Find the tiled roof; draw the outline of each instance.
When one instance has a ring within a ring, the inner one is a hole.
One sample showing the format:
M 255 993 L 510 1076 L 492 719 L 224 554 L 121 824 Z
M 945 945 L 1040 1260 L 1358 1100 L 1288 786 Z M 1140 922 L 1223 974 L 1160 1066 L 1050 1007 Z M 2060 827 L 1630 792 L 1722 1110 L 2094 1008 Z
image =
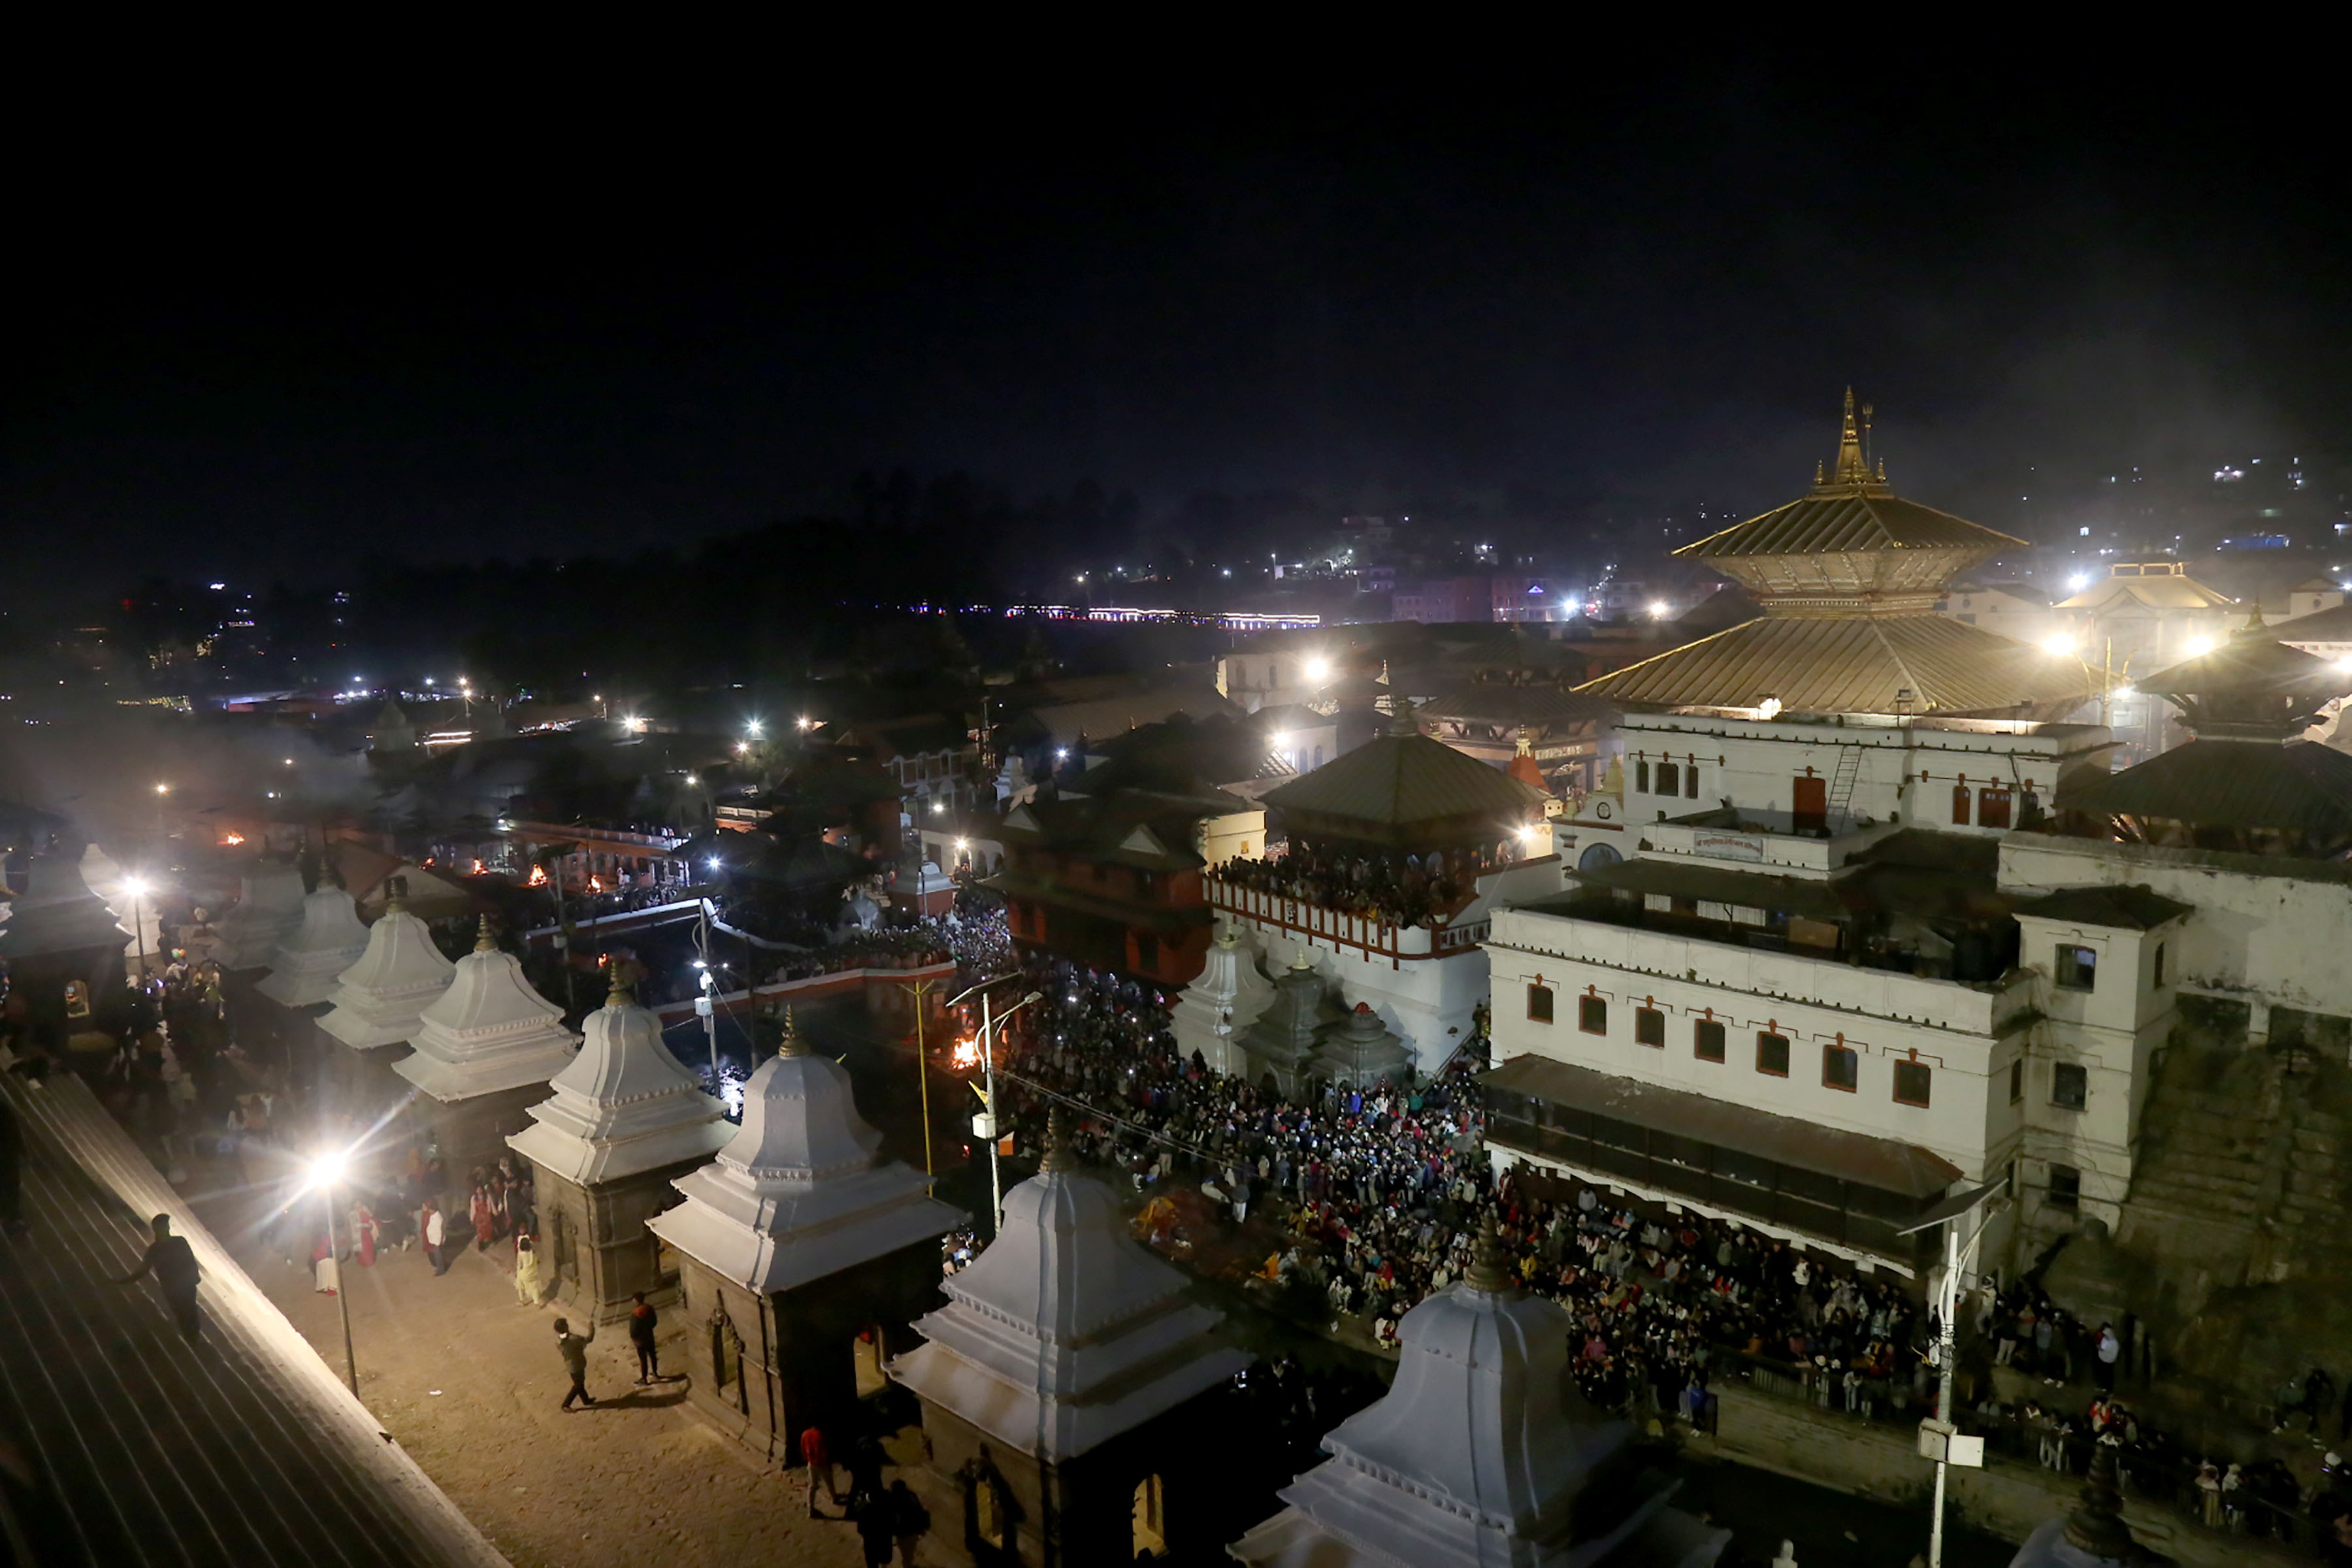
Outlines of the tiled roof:
M 239 1564 L 241 1568 L 328 1564 L 350 1568 L 505 1568 L 505 1561 L 347 1390 L 77 1079 L 61 1074 L 38 1086 L 0 1074 L 0 1090 L 24 1137 L 23 1211 L 32 1233 L 0 1244 L 0 1426 L 30 1473 L 1 1503 L 36 1563 L 49 1565 Z M 168 1213 L 201 1266 L 202 1343 L 184 1342 L 151 1282 L 126 1289 L 113 1282 L 138 1267 L 148 1239 L 145 1215 Z
M 1328 831 L 1341 831 L 1349 826 L 1385 830 L 1471 818 L 1523 818 L 1542 805 L 1544 795 L 1435 740 L 1417 735 L 1379 737 L 1294 781 L 1265 792 L 1264 802 L 1294 816 L 1313 818 Z
M 1894 550 L 1964 551 L 1980 557 L 2026 546 L 2025 542 L 1948 513 L 1888 494 L 1852 488 L 1804 497 L 1676 550 L 1675 555 L 1707 560 L 1765 555 L 1873 552 Z
M 2222 693 L 2305 693 L 2332 697 L 2352 690 L 2352 675 L 2332 660 L 2320 658 L 2260 631 L 2230 637 L 2208 653 L 2143 678 L 2138 689 L 2155 696 L 2206 696 Z
M 2126 885 L 2063 889 L 2019 905 L 2016 914 L 2121 930 L 2148 930 L 2192 911 L 2192 907 L 2158 895 L 2147 889 Z
M 1765 616 L 1590 681 L 1576 690 L 1627 706 L 1755 708 L 1772 698 L 1792 712 L 1894 712 L 1906 688 L 1914 713 L 1981 713 L 2095 694 L 2105 681 L 2076 658 L 2061 656 L 1945 616 L 1924 615 L 1885 617 L 1819 618 Z
M 2293 645 L 2352 643 L 2352 601 L 2275 624 L 2268 629 L 2279 641 Z
M 2352 838 L 2352 756 L 2321 744 L 2295 741 L 2283 745 L 2200 738 L 2068 795 L 2066 809 L 2097 815 L 2163 818 L 2191 823 L 2304 833 L 2328 839 Z

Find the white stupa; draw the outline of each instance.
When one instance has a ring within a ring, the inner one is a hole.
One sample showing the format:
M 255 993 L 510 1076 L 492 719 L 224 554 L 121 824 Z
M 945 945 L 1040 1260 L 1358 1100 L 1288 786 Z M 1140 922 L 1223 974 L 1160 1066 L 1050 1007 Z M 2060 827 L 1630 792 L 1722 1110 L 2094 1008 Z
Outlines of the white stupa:
M 1213 1070 L 1230 1073 L 1239 1070 L 1244 1059 L 1232 1040 L 1256 1021 L 1276 997 L 1275 986 L 1258 970 L 1253 955 L 1229 924 L 1222 924 L 1208 951 L 1202 973 L 1186 985 L 1171 1011 L 1171 1027 L 1180 1049 L 1187 1058 L 1197 1051 Z
M 303 899 L 299 923 L 271 949 L 266 961 L 270 971 L 255 987 L 262 994 L 289 1008 L 307 1007 L 328 1000 L 340 975 L 362 957 L 370 942 L 367 928 L 360 921 L 352 897 L 346 889 L 327 880 Z
M 446 1103 L 550 1080 L 572 1061 L 578 1040 L 561 1025 L 562 1010 L 539 994 L 524 978 L 519 959 L 500 950 L 484 916 L 474 952 L 459 962 L 448 991 L 420 1013 L 420 1026 L 410 1040 L 414 1053 L 393 1065 L 395 1070 L 425 1093 Z
M 265 966 L 273 949 L 301 922 L 305 893 L 300 870 L 291 863 L 261 859 L 244 876 L 240 899 L 218 921 L 217 937 L 210 956 L 226 972 Z
M 537 1167 L 585 1186 L 712 1156 L 734 1135 L 720 1101 L 708 1094 L 662 1042 L 659 1020 L 622 988 L 617 972 L 607 1004 L 584 1020 L 584 1043 L 579 1053 L 551 1082 L 554 1097 L 528 1108 L 534 1124 L 506 1141 Z
M 367 947 L 358 962 L 341 973 L 330 998 L 333 1007 L 320 1021 L 322 1030 L 357 1050 L 390 1046 L 410 1041 L 421 1026 L 421 1012 L 448 991 L 457 970 L 439 952 L 425 923 L 394 900 L 369 930 Z
M 646 1222 L 669 1247 L 693 1257 L 722 1279 L 763 1294 L 787 1290 L 944 1234 L 964 1222 L 963 1214 L 927 1195 L 925 1176 L 897 1162 L 876 1163 L 880 1135 L 857 1114 L 848 1073 L 838 1062 L 807 1050 L 788 1010 L 782 1050 L 758 1068 L 745 1087 L 742 1121 L 711 1163 L 674 1183 L 687 1201 Z
M 1569 1314 L 1559 1305 L 1519 1291 L 1489 1227 L 1465 1279 L 1422 1301 L 1399 1324 L 1403 1353 L 1389 1394 L 1329 1433 L 1321 1446 L 1331 1457 L 1279 1493 L 1288 1506 L 1229 1548 L 1231 1556 L 1255 1568 L 1709 1568 L 1727 1546 L 1729 1535 L 1667 1505 L 1676 1484 L 1643 1469 L 1632 1452 L 1633 1428 L 1594 1410 L 1570 1379 Z
M 928 1403 L 944 1407 L 1003 1444 L 1044 1462 L 1058 1464 L 1081 1455 L 1227 1381 L 1251 1359 L 1219 1338 L 1220 1313 L 1190 1300 L 1186 1278 L 1131 1237 L 1111 1190 L 1071 1161 L 1056 1126 L 1037 1175 L 1006 1193 L 1001 1234 L 968 1268 L 942 1282 L 950 1302 L 913 1325 L 929 1342 L 888 1363 L 888 1374 Z

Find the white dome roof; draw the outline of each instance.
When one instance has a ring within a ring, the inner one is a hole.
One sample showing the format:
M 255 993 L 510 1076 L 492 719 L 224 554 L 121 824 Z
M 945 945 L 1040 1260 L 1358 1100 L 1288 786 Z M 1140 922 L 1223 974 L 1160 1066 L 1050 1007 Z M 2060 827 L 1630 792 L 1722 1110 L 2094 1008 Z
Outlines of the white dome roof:
M 1056 1141 L 1038 1175 L 1006 1193 L 1002 1232 L 969 1268 L 943 1283 L 950 1303 L 916 1323 L 929 1342 L 889 1364 L 893 1379 L 1024 1453 L 1055 1461 L 1083 1453 L 1221 1384 L 1246 1366 L 1250 1358 L 1217 1335 L 1221 1314 L 1191 1301 L 1186 1277 L 1133 1239 L 1110 1190 L 1090 1174 L 1070 1168 Z
M 388 908 L 369 931 L 367 947 L 358 961 L 341 973 L 329 999 L 334 1005 L 320 1024 L 324 1032 L 358 1049 L 404 1043 L 418 1030 L 422 1010 L 445 994 L 455 977 L 455 966 L 442 955 L 425 922 L 396 905 Z
M 219 921 L 219 933 L 210 956 L 226 970 L 248 969 L 267 963 L 271 950 L 300 922 L 305 893 L 300 873 L 295 866 L 282 861 L 261 860 L 244 875 L 240 900 Z
M 743 1121 L 709 1163 L 674 1183 L 687 1202 L 647 1221 L 649 1229 L 723 1277 L 761 1293 L 786 1290 L 944 1234 L 967 1217 L 928 1195 L 926 1178 L 899 1163 L 874 1163 L 880 1136 L 858 1115 L 849 1075 L 836 1061 L 807 1051 L 788 1010 L 783 1052 L 761 1065 L 745 1088 Z
M 709 1158 L 730 1137 L 720 1101 L 708 1094 L 662 1042 L 658 1018 L 616 985 L 605 1005 L 586 1018 L 582 1051 L 552 1080 L 553 1098 L 528 1109 L 535 1125 L 508 1138 L 509 1144 L 538 1166 L 585 1184 Z
M 310 1006 L 327 1000 L 339 976 L 362 955 L 368 943 L 368 931 L 359 919 L 352 896 L 344 889 L 325 882 L 303 899 L 299 921 L 268 954 L 269 973 L 256 984 L 257 992 L 291 1009 Z
M 458 962 L 449 990 L 422 1011 L 412 1055 L 394 1064 L 394 1070 L 437 1100 L 447 1102 L 551 1079 L 570 1063 L 578 1039 L 561 1026 L 562 1010 L 539 994 L 523 976 L 520 961 L 498 948 L 485 916 L 475 951 Z
M 1261 1568 L 1339 1568 L 1404 1563 L 1433 1568 L 1567 1568 L 1572 1564 L 1688 1568 L 1715 1562 L 1729 1537 L 1665 1506 L 1673 1485 L 1644 1488 L 1629 1464 L 1632 1430 L 1625 1422 L 1604 1418 L 1585 1401 L 1570 1377 L 1569 1314 L 1557 1304 L 1517 1290 L 1489 1232 L 1468 1278 L 1408 1311 L 1398 1328 L 1403 1349 L 1391 1392 L 1326 1436 L 1322 1446 L 1332 1457 L 1280 1493 L 1289 1507 L 1233 1546 L 1235 1558 Z M 1599 1506 L 1578 1507 L 1578 1498 L 1595 1486 Z

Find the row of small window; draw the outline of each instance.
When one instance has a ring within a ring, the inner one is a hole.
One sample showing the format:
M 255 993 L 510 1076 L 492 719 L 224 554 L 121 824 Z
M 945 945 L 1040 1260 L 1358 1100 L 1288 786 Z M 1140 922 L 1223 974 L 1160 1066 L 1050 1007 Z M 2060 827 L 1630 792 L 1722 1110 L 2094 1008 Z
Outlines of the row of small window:
M 1894 1062 L 1893 1099 L 1899 1103 L 1924 1108 L 1929 1105 L 1933 1072 L 1927 1063 L 1899 1060 Z M 1852 1093 L 1858 1089 L 1859 1060 L 1856 1048 L 1834 1042 L 1823 1045 L 1822 1079 L 1823 1086 Z M 1785 1036 L 1767 1030 L 1756 1033 L 1755 1070 L 1768 1076 L 1787 1078 L 1790 1069 L 1790 1040 Z M 1719 1064 L 1727 1061 L 1727 1033 L 1723 1021 L 1704 1018 L 1693 1020 L 1693 1051 L 1696 1059 Z M 1661 1049 L 1666 1045 L 1666 1019 L 1663 1009 L 1643 1005 L 1634 1009 L 1635 1043 Z M 1605 1036 L 1608 1032 L 1608 1001 L 1589 994 L 1577 998 L 1579 1028 L 1585 1033 Z M 1528 1017 L 1548 1025 L 1555 1019 L 1552 988 L 1533 983 L 1528 986 Z
M 1660 762 L 1654 765 L 1649 761 L 1637 761 L 1635 764 L 1635 788 L 1637 793 L 1683 796 L 1694 800 L 1699 798 L 1699 767 L 1695 762 L 1679 764 L 1670 762 Z M 1652 787 L 1654 777 L 1655 788 Z

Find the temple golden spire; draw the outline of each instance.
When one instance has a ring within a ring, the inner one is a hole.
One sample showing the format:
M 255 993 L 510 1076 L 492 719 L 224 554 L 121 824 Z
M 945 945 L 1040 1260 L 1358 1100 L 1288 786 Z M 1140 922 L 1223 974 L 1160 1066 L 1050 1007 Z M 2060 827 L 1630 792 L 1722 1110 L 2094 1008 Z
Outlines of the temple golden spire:
M 782 1033 L 779 1047 L 779 1055 L 786 1057 L 798 1057 L 809 1054 L 806 1046 L 798 1030 L 793 1008 L 788 1005 L 785 1010 Z
M 1057 1103 L 1050 1109 L 1040 1168 L 1040 1174 L 1076 1170 L 1078 1163 L 1070 1146 L 1071 1131 L 1067 1112 L 1061 1104 Z
M 635 1002 L 635 977 L 628 964 L 614 958 L 608 964 L 608 1006 L 624 1007 L 633 1005 Z
M 1864 454 L 1860 426 L 1857 420 L 1853 393 L 1849 385 L 1844 395 L 1840 447 L 1832 482 L 1839 486 L 1860 485 L 1871 482 L 1872 477 Z
M 485 912 L 479 917 L 477 941 L 474 949 L 475 952 L 490 952 L 499 951 L 499 944 L 492 931 L 490 917 Z
M 2263 631 L 2268 628 L 2263 614 L 2260 598 L 2256 596 L 2253 600 L 2251 613 L 2248 620 L 2241 629 L 2241 635 Z

